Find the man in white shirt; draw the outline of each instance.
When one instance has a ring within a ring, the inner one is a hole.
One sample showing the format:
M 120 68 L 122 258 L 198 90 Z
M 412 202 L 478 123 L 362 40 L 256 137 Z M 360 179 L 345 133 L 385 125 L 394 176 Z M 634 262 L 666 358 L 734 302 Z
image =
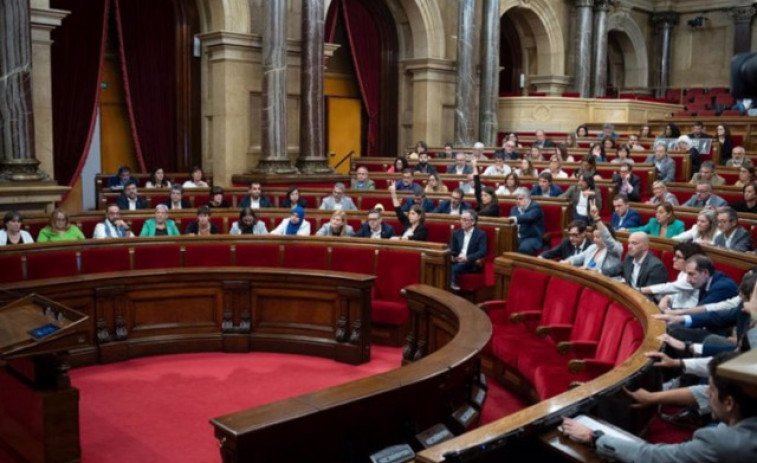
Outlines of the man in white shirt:
M 120 216 L 120 209 L 118 205 L 114 204 L 109 204 L 106 209 L 105 220 L 97 224 L 94 229 L 93 238 L 98 239 L 113 238 L 132 237 L 134 236 L 129 226 Z
M 352 199 L 344 195 L 345 184 L 338 182 L 334 186 L 332 195 L 324 198 L 319 208 L 320 210 L 357 210 L 357 208 L 353 202 Z
M 460 214 L 461 228 L 455 231 L 452 236 L 450 246 L 450 256 L 452 261 L 451 276 L 451 289 L 455 291 L 461 290 L 456 280 L 460 274 L 469 273 L 476 273 L 481 271 L 481 267 L 477 264 L 477 260 L 484 258 L 487 253 L 486 233 L 476 227 L 477 221 L 477 215 L 475 211 L 466 210 Z
M 511 167 L 505 164 L 503 155 L 501 154 L 495 154 L 494 159 L 495 163 L 487 167 L 484 171 L 482 175 L 487 176 L 507 176 L 511 171 Z

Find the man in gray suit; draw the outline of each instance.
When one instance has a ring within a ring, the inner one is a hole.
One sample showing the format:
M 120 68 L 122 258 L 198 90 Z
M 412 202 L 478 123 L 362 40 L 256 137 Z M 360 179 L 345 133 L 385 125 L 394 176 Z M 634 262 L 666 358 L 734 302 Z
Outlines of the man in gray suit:
M 727 202 L 722 198 L 714 194 L 713 193 L 712 185 L 706 181 L 699 181 L 696 186 L 696 191 L 694 195 L 681 206 L 688 207 L 697 208 L 701 209 L 707 206 L 719 207 L 727 205 Z
M 629 440 L 605 434 L 600 430 L 594 430 L 569 418 L 563 420 L 562 433 L 574 440 L 593 446 L 599 456 L 623 462 L 651 462 L 668 463 L 691 462 L 718 462 L 741 463 L 754 462 L 757 454 L 757 400 L 747 394 L 739 383 L 719 375 L 717 370 L 719 365 L 735 356 L 734 354 L 720 354 L 712 359 L 709 365 L 710 376 L 709 383 L 709 403 L 713 417 L 721 423 L 716 427 L 705 427 L 696 431 L 691 440 L 679 444 L 657 445 L 642 441 Z
M 447 174 L 452 174 L 465 175 L 472 174 L 473 172 L 472 166 L 466 162 L 466 157 L 464 153 L 457 153 L 455 156 L 455 162 L 447 167 Z
M 715 238 L 714 245 L 738 252 L 747 252 L 754 250 L 754 243 L 751 234 L 746 230 L 738 225 L 738 214 L 732 207 L 720 207 L 717 216 L 718 227 L 722 233 Z
M 636 289 L 655 284 L 668 283 L 668 274 L 667 269 L 663 263 L 656 256 L 649 252 L 649 238 L 647 234 L 643 232 L 633 232 L 628 239 L 628 250 L 627 255 L 622 265 L 622 273 L 625 280 L 630 286 Z
M 668 155 L 666 146 L 664 144 L 660 144 L 655 147 L 655 153 L 649 156 L 645 161 L 645 163 L 655 165 L 657 173 L 657 179 L 666 184 L 675 180 L 675 174 L 676 168 L 675 163 Z
M 319 208 L 322 210 L 357 210 L 357 208 L 350 197 L 344 195 L 345 185 L 340 182 L 335 184 L 332 195 L 324 198 Z

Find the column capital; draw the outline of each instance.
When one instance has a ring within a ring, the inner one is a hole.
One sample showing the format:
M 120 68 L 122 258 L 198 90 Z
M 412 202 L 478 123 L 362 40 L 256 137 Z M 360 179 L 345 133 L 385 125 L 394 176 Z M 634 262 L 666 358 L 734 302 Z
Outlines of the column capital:
M 667 26 L 671 27 L 677 25 L 680 19 L 680 14 L 672 11 L 668 11 L 666 12 L 661 12 L 655 13 L 651 16 L 651 20 L 654 25 L 659 26 Z
M 574 2 L 575 6 L 579 8 L 584 7 L 588 7 L 590 8 L 594 6 L 594 0 L 574 0 Z
M 756 6 L 742 6 L 740 7 L 735 7 L 726 11 L 727 15 L 731 18 L 734 23 L 750 23 L 757 10 Z
M 594 9 L 597 11 L 608 12 L 610 9 L 616 2 L 615 0 L 596 0 L 594 3 Z

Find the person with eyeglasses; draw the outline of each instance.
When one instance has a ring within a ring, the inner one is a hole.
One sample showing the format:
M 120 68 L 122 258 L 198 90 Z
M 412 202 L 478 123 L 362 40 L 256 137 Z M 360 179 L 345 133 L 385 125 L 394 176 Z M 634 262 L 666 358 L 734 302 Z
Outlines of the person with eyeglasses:
M 738 214 L 733 208 L 727 207 L 722 207 L 717 210 L 717 219 L 718 227 L 721 232 L 714 240 L 714 245 L 738 252 L 749 252 L 754 250 L 754 242 L 751 234 L 745 229 L 738 225 Z
M 562 240 L 560 244 L 546 251 L 539 256 L 539 258 L 564 260 L 581 253 L 587 249 L 591 245 L 591 241 L 587 237 L 585 233 L 587 225 L 584 221 L 579 220 L 575 220 L 568 224 L 568 236 Z
M 467 273 L 481 273 L 482 267 L 477 261 L 485 257 L 487 253 L 487 246 L 486 233 L 476 227 L 478 217 L 475 211 L 469 210 L 465 210 L 460 215 L 460 219 L 461 227 L 452 234 L 450 245 L 450 254 L 452 262 L 451 271 L 451 279 L 450 288 L 454 291 L 459 291 L 460 287 L 457 283 L 458 276 Z
M 697 243 L 691 242 L 683 242 L 678 244 L 674 247 L 673 260 L 673 268 L 679 272 L 675 281 L 646 286 L 639 288 L 639 291 L 644 294 L 660 297 L 658 307 L 663 311 L 688 309 L 697 306 L 699 296 L 699 292 L 693 288 L 687 280 L 687 275 L 685 271 L 685 264 L 687 259 L 692 256 L 698 254 L 703 254 L 702 246 Z

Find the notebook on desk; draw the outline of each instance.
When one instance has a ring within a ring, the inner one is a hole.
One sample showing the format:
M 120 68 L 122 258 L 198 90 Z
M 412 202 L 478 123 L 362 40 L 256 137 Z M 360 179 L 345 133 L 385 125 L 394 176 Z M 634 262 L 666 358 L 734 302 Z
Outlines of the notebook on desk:
M 572 419 L 588 427 L 594 431 L 599 430 L 605 433 L 605 435 L 615 437 L 627 441 L 641 443 L 645 442 L 644 440 L 624 430 L 605 422 L 596 419 L 586 415 L 579 415 Z

